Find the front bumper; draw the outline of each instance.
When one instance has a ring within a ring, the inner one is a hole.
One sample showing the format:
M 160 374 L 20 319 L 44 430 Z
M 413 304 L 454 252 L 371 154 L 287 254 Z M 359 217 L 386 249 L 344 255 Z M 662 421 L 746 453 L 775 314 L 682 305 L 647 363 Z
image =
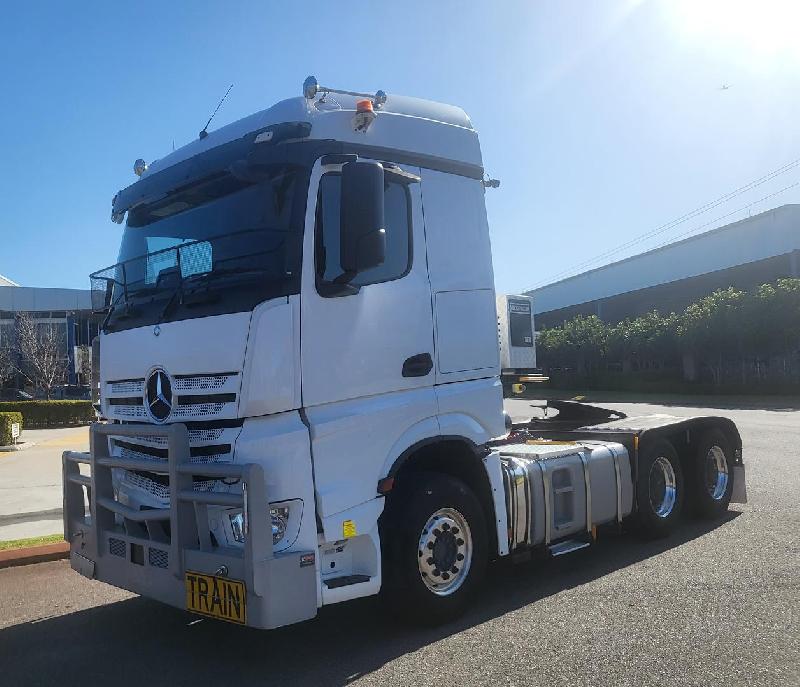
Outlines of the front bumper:
M 90 432 L 90 453 L 63 453 L 64 517 L 65 539 L 69 542 L 72 568 L 86 576 L 180 608 L 186 608 L 185 572 L 190 571 L 244 581 L 247 601 L 247 625 L 265 630 L 313 618 L 317 611 L 317 577 L 314 552 L 273 553 L 272 534 L 266 517 L 269 505 L 262 466 L 255 464 L 189 463 L 189 440 L 186 425 L 94 425 Z M 168 509 L 134 509 L 119 502 L 114 496 L 111 473 L 113 468 L 159 472 L 169 476 L 170 505 Z M 243 548 L 226 547 L 211 540 L 208 506 L 242 508 L 247 514 L 247 537 Z M 116 457 L 109 454 L 108 435 L 127 437 L 155 436 L 168 438 L 168 454 L 166 462 Z M 197 491 L 192 488 L 194 475 L 228 482 L 228 491 Z M 89 474 L 81 474 L 80 465 L 88 466 Z

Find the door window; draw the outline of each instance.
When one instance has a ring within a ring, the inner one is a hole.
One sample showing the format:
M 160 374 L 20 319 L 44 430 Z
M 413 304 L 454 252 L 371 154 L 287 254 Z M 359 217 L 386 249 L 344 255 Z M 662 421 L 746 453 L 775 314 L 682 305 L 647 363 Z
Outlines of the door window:
M 411 244 L 411 219 L 410 196 L 406 185 L 388 181 L 385 185 L 385 224 L 386 242 L 385 261 L 380 265 L 360 273 L 349 282 L 356 287 L 394 280 L 402 277 L 410 271 L 412 257 Z M 317 282 L 330 283 L 343 273 L 340 263 L 340 216 L 341 176 L 335 172 L 321 176 L 316 221 L 317 262 Z

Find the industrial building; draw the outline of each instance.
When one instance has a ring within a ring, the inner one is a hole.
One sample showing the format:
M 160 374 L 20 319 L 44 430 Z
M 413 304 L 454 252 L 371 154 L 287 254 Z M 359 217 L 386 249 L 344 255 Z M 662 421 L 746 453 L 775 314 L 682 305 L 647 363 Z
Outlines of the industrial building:
M 39 322 L 51 324 L 61 328 L 64 347 L 64 355 L 68 363 L 65 384 L 73 386 L 88 384 L 88 380 L 82 379 L 80 374 L 79 347 L 91 345 L 91 341 L 98 331 L 97 319 L 92 316 L 91 290 L 56 288 L 41 288 L 21 286 L 0 274 L 0 345 L 9 340 L 14 326 L 15 318 L 21 313 L 28 313 Z M 7 385 L 22 387 L 22 379 L 0 380 Z
M 537 326 L 555 326 L 579 314 L 596 315 L 609 322 L 616 322 L 656 309 L 662 312 L 680 311 L 690 303 L 719 289 L 733 286 L 744 290 L 784 277 L 800 277 L 800 205 L 788 204 L 762 213 L 553 283 L 526 293 L 533 296 Z

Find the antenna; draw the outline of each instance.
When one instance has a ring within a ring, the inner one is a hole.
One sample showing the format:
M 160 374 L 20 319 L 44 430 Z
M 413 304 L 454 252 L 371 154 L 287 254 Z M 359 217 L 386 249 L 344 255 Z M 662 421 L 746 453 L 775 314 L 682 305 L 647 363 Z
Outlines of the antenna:
M 234 85 L 233 82 L 229 87 L 226 92 L 209 118 L 206 124 L 199 134 L 199 137 L 201 140 L 208 136 L 208 132 L 207 131 L 208 127 L 227 97 Z

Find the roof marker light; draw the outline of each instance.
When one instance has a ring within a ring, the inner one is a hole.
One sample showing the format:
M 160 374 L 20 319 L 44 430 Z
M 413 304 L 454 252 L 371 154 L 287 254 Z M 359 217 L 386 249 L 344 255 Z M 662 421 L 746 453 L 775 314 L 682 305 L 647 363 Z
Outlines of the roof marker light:
M 366 99 L 357 101 L 356 106 L 356 113 L 352 119 L 353 128 L 357 132 L 366 132 L 376 117 L 373 107 L 373 100 Z
M 133 168 L 134 173 L 138 176 L 141 177 L 143 173 L 147 170 L 148 164 L 144 160 L 140 158 L 135 161 Z

